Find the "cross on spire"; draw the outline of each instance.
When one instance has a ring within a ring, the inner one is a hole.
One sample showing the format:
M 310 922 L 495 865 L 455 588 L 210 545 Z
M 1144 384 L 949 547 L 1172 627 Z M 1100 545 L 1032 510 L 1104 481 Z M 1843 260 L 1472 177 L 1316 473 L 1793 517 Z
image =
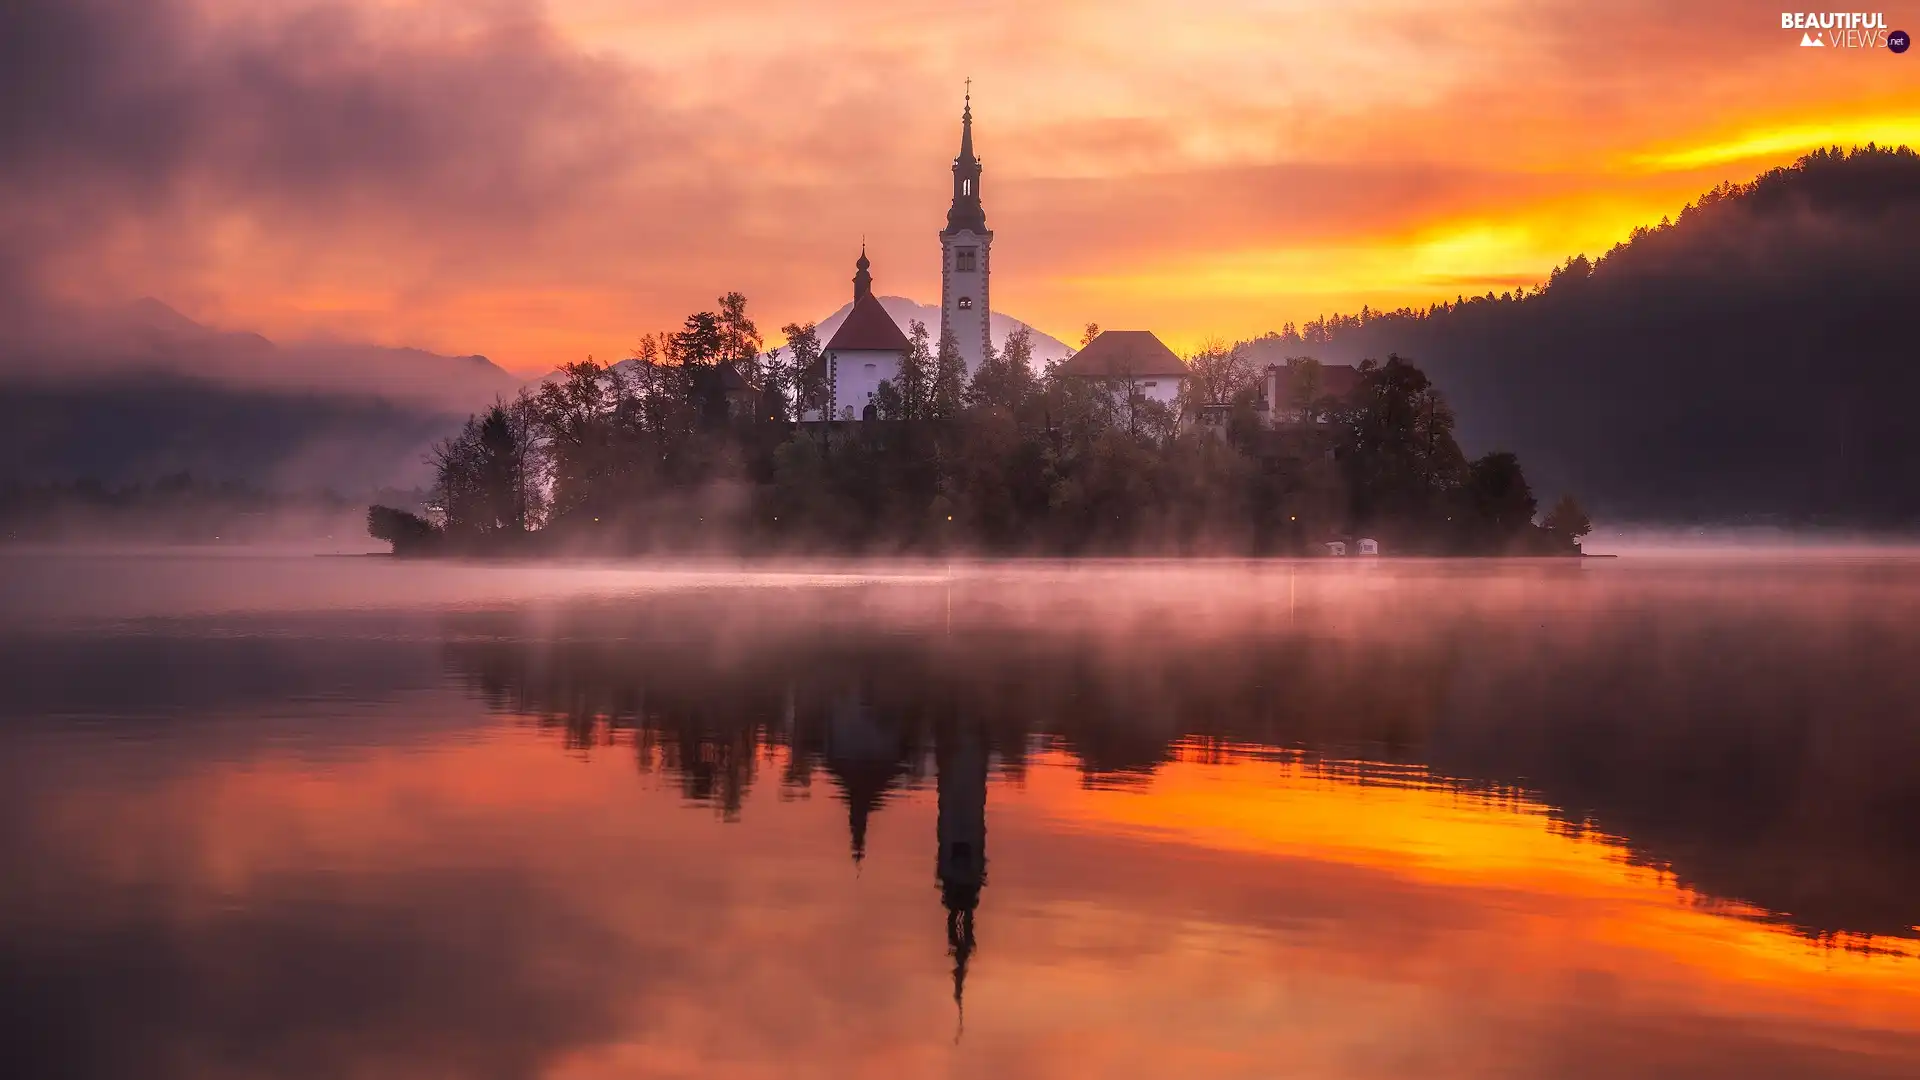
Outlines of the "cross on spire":
M 974 152 L 970 101 L 971 79 L 967 78 L 966 103 L 963 111 L 960 150 L 954 161 L 953 203 L 948 216 L 948 230 L 970 229 L 976 233 L 986 233 L 984 214 L 980 201 L 981 165 Z

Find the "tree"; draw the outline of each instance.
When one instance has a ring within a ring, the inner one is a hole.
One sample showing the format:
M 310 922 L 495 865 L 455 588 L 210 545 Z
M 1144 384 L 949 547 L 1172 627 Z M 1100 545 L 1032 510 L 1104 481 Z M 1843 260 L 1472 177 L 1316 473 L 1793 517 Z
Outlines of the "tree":
M 512 402 L 498 402 L 481 415 L 470 417 L 461 433 L 435 446 L 432 459 L 437 473 L 434 495 L 445 516 L 447 532 L 452 535 L 489 536 L 502 533 L 523 534 L 535 525 L 542 504 L 537 474 L 538 460 L 533 436 L 534 410 L 530 396 L 524 393 Z
M 1420 368 L 1392 353 L 1384 365 L 1368 360 L 1359 365 L 1360 384 L 1353 398 L 1337 413 L 1353 487 L 1355 517 L 1364 525 L 1387 519 L 1413 526 L 1432 521 L 1445 493 L 1459 485 L 1465 460 L 1453 436 L 1453 413 L 1436 387 Z
M 760 357 L 763 350 L 763 340 L 753 321 L 746 313 L 747 299 L 744 294 L 734 290 L 719 298 L 719 311 L 716 316 L 717 362 L 733 364 L 738 372 L 752 384 L 763 387 L 764 377 Z
M 780 376 L 775 381 L 790 403 L 793 419 L 800 419 L 812 412 L 825 417 L 828 383 L 825 355 L 814 323 L 788 323 L 780 329 L 787 339 Z
M 966 364 L 958 349 L 957 342 L 951 330 L 943 330 L 936 356 L 926 415 L 931 418 L 951 418 L 958 415 L 963 405 L 967 381 Z M 993 353 L 989 350 L 989 360 Z
M 1297 356 L 1286 359 L 1284 377 L 1280 387 L 1288 396 L 1287 402 L 1269 402 L 1270 409 L 1286 409 L 1298 411 L 1298 420 L 1309 423 L 1316 421 L 1321 414 L 1320 406 L 1324 382 L 1322 364 L 1312 356 Z
M 1094 339 L 1100 334 L 1101 330 L 1100 326 L 1094 322 L 1088 322 L 1085 327 L 1080 344 L 1080 348 L 1084 349 L 1091 344 Z
M 723 305 L 738 299 L 733 314 L 725 316 L 712 312 L 699 312 L 687 316 L 682 330 L 671 337 L 666 359 L 683 369 L 695 415 L 702 427 L 713 429 L 723 426 L 729 421 L 730 414 L 722 365 L 728 365 L 744 377 L 747 373 L 737 362 L 738 352 L 748 347 L 748 339 L 741 335 L 750 333 L 751 346 L 757 350 L 759 339 L 750 322 L 740 325 L 744 320 L 744 298 L 736 292 L 721 298 Z
M 1563 494 L 1548 512 L 1542 523 L 1543 529 L 1573 544 L 1577 544 L 1580 538 L 1591 532 L 1593 523 L 1583 509 L 1571 494 Z
M 440 535 L 431 523 L 412 513 L 392 507 L 377 504 L 369 507 L 367 519 L 369 535 L 376 539 L 391 542 L 395 555 L 402 555 L 424 550 Z
M 1209 340 L 1188 358 L 1188 365 L 1195 377 L 1201 396 L 1200 405 L 1227 404 L 1253 383 L 1253 365 L 1245 350 L 1238 346 L 1229 346 L 1217 338 Z
M 1498 544 L 1511 544 L 1531 527 L 1537 504 L 1515 454 L 1497 450 L 1473 461 L 1469 468 L 1466 491 L 1476 522 L 1487 539 Z
M 625 463 L 618 460 L 614 427 L 624 382 L 612 369 L 589 360 L 561 368 L 562 378 L 546 382 L 531 400 L 531 409 L 539 430 L 553 518 L 560 521 L 577 512 L 592 515 L 596 503 L 608 498 L 611 481 Z
M 686 317 L 682 330 L 672 335 L 667 358 L 670 362 L 689 367 L 711 366 L 720 362 L 727 347 L 718 315 L 713 312 L 697 312 Z
M 638 425 L 657 439 L 677 438 L 693 431 L 697 418 L 689 369 L 674 359 L 678 351 L 674 335 L 662 334 L 643 336 L 635 347 L 631 378 L 626 383 L 639 414 Z
M 911 419 L 907 405 L 902 395 L 892 380 L 882 380 L 876 388 L 870 405 L 878 419 L 891 420 Z
M 966 393 L 966 404 L 978 408 L 1003 408 L 1017 416 L 1024 413 L 1039 391 L 1039 383 L 1032 367 L 1032 337 L 1029 329 L 1022 325 L 1009 334 L 1002 349 L 988 355 L 974 374 Z
M 900 399 L 900 418 L 918 420 L 929 416 L 935 361 L 929 345 L 929 331 L 923 321 L 913 320 L 909 327 L 909 348 L 900 361 L 893 386 Z

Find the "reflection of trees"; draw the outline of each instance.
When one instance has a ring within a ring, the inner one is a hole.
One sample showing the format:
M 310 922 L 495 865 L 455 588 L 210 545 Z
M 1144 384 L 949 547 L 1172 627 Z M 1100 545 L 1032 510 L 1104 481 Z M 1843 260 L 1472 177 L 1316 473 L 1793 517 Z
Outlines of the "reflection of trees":
M 1664 619 L 1620 619 L 1586 642 L 1576 655 L 1546 664 L 1540 645 L 1506 641 L 1514 662 L 1458 680 L 1442 739 L 1426 750 L 1435 769 L 1458 775 L 1520 777 L 1572 827 L 1616 835 L 1643 861 L 1710 896 L 1747 901 L 1808 934 L 1846 932 L 1911 935 L 1920 915 L 1920 851 L 1912 825 L 1920 819 L 1920 683 L 1907 673 L 1917 643 L 1915 632 L 1839 636 L 1796 625 L 1732 624 L 1703 619 L 1678 629 Z
M 542 726 L 560 730 L 568 749 L 584 750 L 623 742 L 630 745 L 640 769 L 676 777 L 685 798 L 715 805 L 728 817 L 736 817 L 754 780 L 761 754 L 777 740 L 784 713 L 778 682 L 750 669 L 736 673 L 645 663 L 668 658 L 638 653 L 630 646 L 603 640 L 567 640 L 540 645 L 501 637 L 449 646 L 452 660 L 492 707 L 534 716 Z
M 980 616 L 942 625 L 873 623 L 816 612 L 742 613 L 714 596 L 651 602 L 643 611 L 579 606 L 536 635 L 499 616 L 460 616 L 447 646 L 450 665 L 493 704 L 559 729 L 571 748 L 629 744 L 641 767 L 675 776 L 685 795 L 736 816 L 763 760 L 785 756 L 784 786 L 802 788 L 824 774 L 848 806 L 852 854 L 863 854 L 866 820 L 899 788 L 925 782 L 943 730 L 977 731 L 1004 774 L 1024 769 L 1030 747 L 1055 747 L 1075 759 L 1089 785 L 1141 780 L 1176 755 L 1228 760 L 1243 754 L 1281 754 L 1363 780 L 1390 779 L 1393 763 L 1425 767 L 1465 790 L 1529 790 L 1570 827 L 1621 837 L 1637 859 L 1668 870 L 1708 895 L 1757 905 L 1804 932 L 1908 933 L 1920 914 L 1920 854 L 1908 825 L 1920 817 L 1920 733 L 1911 725 L 1920 690 L 1903 669 L 1920 630 L 1860 642 L 1663 616 L 1658 628 L 1624 614 L 1595 618 L 1576 641 L 1558 641 L 1519 621 L 1456 615 L 1440 632 L 1387 633 L 1384 624 L 1333 635 L 1315 618 L 1272 624 L 1256 620 L 1227 634 L 1174 633 L 1159 619 L 1106 630 L 1081 622 L 1035 629 Z

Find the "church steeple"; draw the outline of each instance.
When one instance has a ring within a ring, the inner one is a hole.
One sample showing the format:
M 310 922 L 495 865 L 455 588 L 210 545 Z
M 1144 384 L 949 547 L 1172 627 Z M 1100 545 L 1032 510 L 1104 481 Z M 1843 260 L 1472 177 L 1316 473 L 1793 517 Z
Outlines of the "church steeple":
M 989 285 L 992 233 L 987 227 L 981 199 L 982 165 L 973 150 L 970 80 L 963 110 L 960 152 L 953 162 L 953 195 L 944 230 L 939 234 L 942 248 L 942 285 L 940 341 L 951 341 L 970 377 L 992 352 Z
M 953 166 L 954 185 L 953 200 L 948 216 L 948 230 L 953 231 L 964 229 L 983 234 L 987 231 L 980 195 L 981 165 L 973 149 L 969 79 L 968 90 L 963 109 L 961 147 Z
M 976 160 L 972 146 L 970 97 L 970 80 L 969 78 L 963 104 L 963 127 L 961 148 L 958 160 L 974 164 Z
M 856 263 L 856 273 L 853 279 L 855 300 L 872 296 L 872 277 L 870 273 L 870 264 L 863 241 L 860 255 Z

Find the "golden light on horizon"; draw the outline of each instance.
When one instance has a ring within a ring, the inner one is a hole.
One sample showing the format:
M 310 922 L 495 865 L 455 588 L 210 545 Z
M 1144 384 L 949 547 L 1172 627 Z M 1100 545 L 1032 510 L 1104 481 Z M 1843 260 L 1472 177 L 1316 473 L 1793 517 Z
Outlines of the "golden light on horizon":
M 1847 118 L 1825 123 L 1802 123 L 1785 126 L 1748 129 L 1724 139 L 1677 149 L 1639 153 L 1629 158 L 1629 164 L 1646 169 L 1679 171 L 1738 162 L 1753 162 L 1756 172 L 1816 150 L 1834 147 L 1846 148 L 1871 144 L 1882 146 L 1920 146 L 1920 112 L 1877 117 Z

